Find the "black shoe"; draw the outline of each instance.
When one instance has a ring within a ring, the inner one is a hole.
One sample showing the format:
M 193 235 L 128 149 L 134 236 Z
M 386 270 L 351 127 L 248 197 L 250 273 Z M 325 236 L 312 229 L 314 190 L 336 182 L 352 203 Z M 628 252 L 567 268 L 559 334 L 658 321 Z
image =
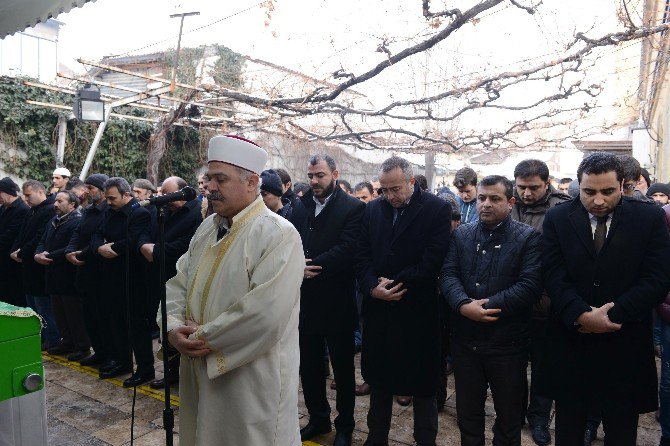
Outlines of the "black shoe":
M 116 377 L 130 373 L 132 373 L 132 367 L 129 365 L 123 365 L 117 364 L 116 366 L 111 368 L 104 371 L 100 371 L 99 376 L 100 379 L 107 379 Z
M 152 389 L 160 389 L 164 388 L 165 384 L 165 378 L 164 378 L 152 381 L 149 385 Z M 178 383 L 179 382 L 179 378 L 178 373 L 177 375 L 171 376 L 168 380 L 168 385 L 171 386 Z
M 85 349 L 87 350 L 76 351 L 67 357 L 68 361 L 72 361 L 74 362 L 79 361 L 90 356 L 90 349 Z
M 72 353 L 74 350 L 73 346 L 60 343 L 57 345 L 47 350 L 47 352 L 51 355 L 64 355 Z
M 79 364 L 83 366 L 94 366 L 101 365 L 105 363 L 101 357 L 94 353 L 94 354 L 85 358 L 80 360 Z
M 351 433 L 345 434 L 346 433 L 337 432 L 333 443 L 333 446 L 351 446 L 352 442 L 352 435 Z
M 332 431 L 330 420 L 318 422 L 313 422 L 311 419 L 308 424 L 304 428 L 300 429 L 301 440 L 304 441 L 309 440 L 316 436 L 328 433 Z
M 109 359 L 104 362 L 100 365 L 99 370 L 100 372 L 104 372 L 108 370 L 112 369 L 118 366 L 119 364 L 117 361 Z
M 45 341 L 41 343 L 41 350 L 43 351 L 47 351 L 57 346 L 58 344 L 58 342 L 47 342 Z
M 123 383 L 123 387 L 129 388 L 139 386 L 155 379 L 155 375 L 154 370 L 150 370 L 145 372 L 138 372 L 133 374 L 130 378 L 126 379 Z
M 551 440 L 551 436 L 548 427 L 544 425 L 535 425 L 530 427 L 531 431 L 532 438 L 536 445 L 541 446 L 545 446 L 550 444 Z
M 584 446 L 591 446 L 592 442 L 596 439 L 597 431 L 597 425 L 596 427 L 588 425 L 587 425 L 585 429 L 584 436 Z

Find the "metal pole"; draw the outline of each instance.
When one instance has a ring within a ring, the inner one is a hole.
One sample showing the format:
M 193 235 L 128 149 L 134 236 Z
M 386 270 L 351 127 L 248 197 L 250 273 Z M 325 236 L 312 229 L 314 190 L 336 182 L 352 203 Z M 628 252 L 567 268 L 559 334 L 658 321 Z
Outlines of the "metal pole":
M 170 18 L 180 17 L 180 28 L 179 33 L 178 42 L 173 70 L 172 80 L 170 87 L 170 92 L 173 93 L 175 89 L 176 82 L 177 70 L 179 59 L 181 42 L 183 27 L 184 19 L 186 16 L 199 15 L 199 12 L 191 12 L 189 13 L 183 13 L 170 15 Z
M 93 158 L 96 152 L 101 139 L 107 124 L 111 115 L 112 107 L 108 105 L 105 108 L 105 119 L 100 123 L 88 154 L 81 172 L 80 175 L 80 179 L 84 181 L 92 164 Z
M 58 123 L 59 127 L 57 152 L 57 156 L 56 163 L 57 167 L 61 167 L 63 164 L 67 125 L 67 119 L 63 116 L 59 116 Z
M 165 406 L 163 412 L 163 421 L 166 437 L 166 446 L 173 446 L 174 413 L 170 403 L 170 381 L 171 374 L 175 372 L 170 370 L 168 341 L 167 334 L 167 312 L 166 305 L 165 266 L 165 206 L 159 206 L 157 210 L 158 212 L 158 241 L 157 246 L 159 250 L 159 278 L 161 309 L 161 330 L 163 353 L 164 377 L 164 394 Z

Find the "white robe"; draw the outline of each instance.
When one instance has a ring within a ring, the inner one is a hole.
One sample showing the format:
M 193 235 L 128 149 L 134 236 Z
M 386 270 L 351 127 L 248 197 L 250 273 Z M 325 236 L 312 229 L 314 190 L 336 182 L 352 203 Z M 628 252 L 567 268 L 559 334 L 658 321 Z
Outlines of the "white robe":
M 180 367 L 180 399 L 179 422 L 180 444 L 191 446 L 296 446 L 300 445 L 298 414 L 298 376 L 299 358 L 298 335 L 299 295 L 303 275 L 304 259 L 300 237 L 291 223 L 266 208 L 259 196 L 255 201 L 233 218 L 231 228 L 221 240 L 217 241 L 217 230 L 221 217 L 215 214 L 203 221 L 192 239 L 188 251 L 177 262 L 177 275 L 167 282 L 167 298 L 168 330 L 181 326 L 188 317 L 202 326 L 190 338 L 203 339 L 212 351 L 206 358 L 192 359 L 182 356 Z

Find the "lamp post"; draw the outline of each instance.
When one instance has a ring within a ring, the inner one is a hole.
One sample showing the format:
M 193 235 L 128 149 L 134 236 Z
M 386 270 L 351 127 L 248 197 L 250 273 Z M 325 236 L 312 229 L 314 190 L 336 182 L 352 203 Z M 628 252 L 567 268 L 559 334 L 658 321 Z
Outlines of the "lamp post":
M 77 91 L 74 103 L 73 112 L 77 120 L 81 122 L 100 122 L 105 121 L 105 104 L 100 98 L 100 90 L 98 86 L 88 83 Z

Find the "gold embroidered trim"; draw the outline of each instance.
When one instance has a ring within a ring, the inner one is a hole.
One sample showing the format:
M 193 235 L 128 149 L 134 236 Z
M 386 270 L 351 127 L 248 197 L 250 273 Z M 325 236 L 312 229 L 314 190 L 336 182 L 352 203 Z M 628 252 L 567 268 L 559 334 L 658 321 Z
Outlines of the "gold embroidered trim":
M 222 354 L 217 352 L 215 355 L 216 359 L 216 364 L 218 373 L 222 375 L 226 372 L 226 364 L 224 356 Z
M 218 270 L 223 258 L 239 233 L 248 223 L 266 209 L 264 202 L 258 197 L 247 213 L 239 220 L 233 220 L 230 230 L 227 236 L 220 242 L 215 260 L 212 265 L 205 283 L 200 304 L 200 318 L 197 322 L 201 324 L 205 323 L 204 314 L 211 286 L 215 275 Z M 205 252 L 211 248 L 206 247 L 202 254 L 187 296 L 187 318 L 190 318 L 190 310 L 192 297 L 200 269 L 205 257 Z

